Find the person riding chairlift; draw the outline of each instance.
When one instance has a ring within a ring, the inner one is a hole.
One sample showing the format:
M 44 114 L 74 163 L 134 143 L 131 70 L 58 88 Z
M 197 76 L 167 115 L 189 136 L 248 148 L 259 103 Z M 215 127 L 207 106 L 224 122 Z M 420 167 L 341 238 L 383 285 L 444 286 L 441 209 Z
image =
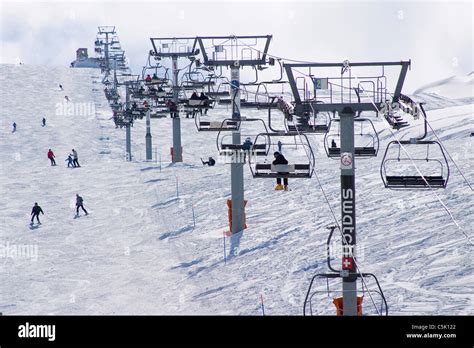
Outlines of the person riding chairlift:
M 145 83 L 146 81 L 147 83 L 152 81 L 152 77 L 148 74 L 145 79 Z
M 274 155 L 275 159 L 272 163 L 274 165 L 288 165 L 288 162 L 284 156 L 280 153 L 275 151 Z M 281 185 L 282 181 L 280 177 L 276 179 L 277 182 L 277 186 L 276 184 L 275 190 L 283 190 L 288 191 L 288 178 L 283 178 L 283 182 L 284 186 Z M 289 174 L 287 173 L 279 172 L 278 174 Z
M 158 80 L 159 79 L 157 75 L 155 74 L 157 73 L 154 73 L 152 79 L 153 80 Z
M 193 92 L 190 98 L 192 100 L 198 100 L 200 99 L 196 92 Z

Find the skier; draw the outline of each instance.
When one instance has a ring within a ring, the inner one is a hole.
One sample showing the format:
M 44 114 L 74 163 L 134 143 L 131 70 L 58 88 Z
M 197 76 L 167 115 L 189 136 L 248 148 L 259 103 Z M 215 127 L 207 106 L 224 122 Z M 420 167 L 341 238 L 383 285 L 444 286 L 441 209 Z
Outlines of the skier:
M 73 162 L 73 166 L 76 167 L 80 167 L 78 160 L 78 155 L 76 150 L 74 149 L 72 149 Z
M 63 87 L 60 83 L 59 86 L 59 87 L 61 91 L 63 91 Z
M 277 165 L 286 165 L 289 163 L 288 162 L 284 156 L 280 153 L 275 151 L 274 155 L 275 159 L 272 163 L 272 164 Z M 276 180 L 277 182 L 277 186 L 276 184 L 275 190 L 280 190 L 285 189 L 283 190 L 288 191 L 288 178 L 283 178 L 283 180 L 284 186 L 281 185 L 281 178 L 277 178 Z M 288 174 L 282 172 L 278 174 Z
M 210 158 L 209 156 L 208 161 L 203 161 L 201 157 L 201 160 L 203 165 L 213 166 L 215 165 L 215 161 L 211 156 Z
M 46 126 L 46 120 L 44 116 L 42 120 L 42 125 L 43 127 Z
M 55 159 L 55 156 L 51 149 L 50 148 L 47 155 L 51 162 L 51 166 L 56 166 L 56 163 L 54 157 Z
M 13 128 L 12 133 L 16 132 L 16 126 L 17 126 L 15 122 L 13 124 Z
M 65 99 L 68 103 L 70 100 L 68 96 L 65 96 Z
M 41 223 L 39 219 L 39 215 L 40 213 L 44 215 L 44 213 L 39 205 L 35 202 L 34 206 L 32 209 L 31 216 L 32 214 L 31 223 L 33 225 L 34 218 L 36 217 L 38 224 L 42 224 Z
M 278 148 L 278 152 L 281 153 L 282 153 L 282 142 L 279 140 L 277 144 Z
M 76 195 L 76 216 L 79 216 L 79 208 L 82 208 L 83 212 L 84 210 L 85 215 L 88 215 L 88 213 L 86 209 L 84 208 L 83 203 L 83 198 L 77 194 Z
M 67 165 L 68 169 L 70 167 L 74 167 L 73 159 L 71 154 L 68 154 L 68 156 L 66 160 L 64 160 L 68 162 Z

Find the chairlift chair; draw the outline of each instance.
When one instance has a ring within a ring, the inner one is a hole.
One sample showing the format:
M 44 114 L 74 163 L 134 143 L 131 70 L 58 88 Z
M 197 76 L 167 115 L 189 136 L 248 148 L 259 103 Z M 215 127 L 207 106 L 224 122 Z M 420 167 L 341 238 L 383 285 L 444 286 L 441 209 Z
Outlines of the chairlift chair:
M 391 141 L 387 146 L 382 162 L 380 170 L 382 180 L 386 188 L 395 189 L 437 189 L 446 188 L 450 174 L 448 161 L 440 143 L 432 140 L 423 140 L 413 139 L 411 140 Z M 407 149 L 415 147 L 417 148 L 426 149 L 426 156 L 422 157 L 412 153 L 408 157 L 402 149 L 402 146 Z M 422 169 L 416 170 L 415 166 L 412 162 L 416 163 L 417 167 L 421 165 Z M 393 151 L 396 151 L 396 156 L 392 156 Z M 433 156 L 434 152 L 437 156 Z
M 354 141 L 355 145 L 354 150 L 354 156 L 363 158 L 366 157 L 376 157 L 379 149 L 379 140 L 378 135 L 372 121 L 370 119 L 362 118 L 354 118 Z M 328 157 L 333 158 L 340 157 L 341 153 L 340 122 L 339 118 L 330 120 L 329 130 L 325 135 L 324 142 L 325 150 Z M 336 143 L 336 146 L 332 146 L 333 139 Z M 369 125 L 364 130 L 364 124 Z
M 267 151 L 267 156 L 262 160 L 254 160 L 250 155 L 249 162 L 250 169 L 254 178 L 311 178 L 314 171 L 315 163 L 315 157 L 308 138 L 305 134 L 293 133 L 259 133 L 253 143 L 258 145 L 263 142 L 258 138 L 263 137 L 268 138 L 270 147 Z M 288 161 L 288 165 L 276 165 L 272 164 L 273 160 L 273 153 L 278 151 L 278 139 L 280 139 L 282 149 L 282 153 Z M 271 158 L 267 158 L 271 155 Z
M 331 240 L 335 231 L 338 226 L 329 226 L 328 228 L 330 231 L 326 243 L 327 259 L 327 265 L 330 273 L 319 273 L 312 277 L 308 290 L 305 297 L 303 309 L 303 315 L 327 315 L 326 308 L 327 310 L 331 304 L 327 302 L 325 307 L 318 303 L 317 310 L 313 310 L 313 303 L 317 295 L 321 296 L 320 301 L 332 297 L 334 301 L 330 301 L 336 306 L 336 315 L 343 315 L 343 290 L 331 290 L 332 285 L 336 285 L 332 280 L 340 279 L 337 285 L 340 289 L 343 277 L 343 270 L 335 269 L 331 264 Z M 375 312 L 379 315 L 388 315 L 388 307 L 386 299 L 379 282 L 376 276 L 371 273 L 364 273 L 356 272 L 357 289 L 361 289 L 360 295 L 357 293 L 357 314 L 362 316 L 362 303 L 366 293 L 370 296 L 370 301 L 375 307 Z M 314 283 L 319 280 L 325 280 L 326 285 L 324 290 L 313 290 Z M 370 289 L 369 286 L 372 286 L 371 281 L 375 282 L 375 288 Z M 324 309 L 320 310 L 322 306 Z
M 269 137 L 261 137 L 257 140 L 261 141 L 258 143 L 255 142 L 255 134 L 250 134 L 246 132 L 242 133 L 242 125 L 248 123 L 261 123 L 266 134 L 268 133 L 268 129 L 265 123 L 262 119 L 258 118 L 254 118 L 240 117 L 239 129 L 241 133 L 241 139 L 252 138 L 252 145 L 248 152 L 252 151 L 250 155 L 261 156 L 267 156 L 270 148 L 270 141 Z M 237 152 L 244 152 L 243 144 L 233 144 L 232 139 L 232 134 L 226 132 L 225 136 L 219 129 L 216 139 L 216 145 L 220 155 L 223 156 L 231 155 Z M 232 121 L 232 119 L 227 119 L 228 121 Z
M 238 130 L 240 126 L 240 122 L 238 120 L 228 119 L 220 120 L 212 121 L 214 120 L 206 121 L 202 121 L 200 113 L 196 113 L 195 117 L 195 121 L 196 127 L 199 132 L 204 131 L 208 132 L 211 131 L 217 132 L 224 131 L 234 131 Z
M 330 119 L 330 115 L 327 113 L 320 113 L 311 115 L 309 112 L 307 115 L 293 115 L 289 118 L 285 116 L 285 127 L 288 132 L 295 132 L 315 134 L 326 134 L 329 129 Z

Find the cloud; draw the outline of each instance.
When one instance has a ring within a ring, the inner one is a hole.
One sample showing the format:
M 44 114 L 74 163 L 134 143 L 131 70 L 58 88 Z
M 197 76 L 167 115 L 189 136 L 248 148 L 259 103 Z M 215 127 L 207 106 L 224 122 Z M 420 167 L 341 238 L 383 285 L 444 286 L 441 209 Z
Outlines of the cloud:
M 75 50 L 79 47 L 88 47 L 92 53 L 97 25 L 115 25 L 124 48 L 135 72 L 140 72 L 151 46 L 149 38 L 153 36 L 176 36 L 250 34 L 273 34 L 274 38 L 270 47 L 271 53 L 284 57 L 312 61 L 339 61 L 346 59 L 353 61 L 392 60 L 412 59 L 412 68 L 407 77 L 406 86 L 411 90 L 426 83 L 455 74 L 466 74 L 473 70 L 472 2 L 340 1 L 335 2 L 317 1 L 238 1 L 187 2 L 170 0 L 154 2 L 33 2 L 1 2 L 1 43 L 0 62 L 13 62 L 19 55 L 25 63 L 62 65 L 67 66 L 75 57 Z

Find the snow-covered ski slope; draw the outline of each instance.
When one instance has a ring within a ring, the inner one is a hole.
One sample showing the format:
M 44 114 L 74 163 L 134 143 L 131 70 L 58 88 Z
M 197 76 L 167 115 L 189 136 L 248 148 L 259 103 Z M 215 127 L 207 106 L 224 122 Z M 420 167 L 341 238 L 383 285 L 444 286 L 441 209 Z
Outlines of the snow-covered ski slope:
M 115 128 L 100 82 L 102 78 L 97 70 L 28 66 L 1 65 L 0 70 L 0 244 L 13 246 L 32 245 L 37 247 L 37 258 L 1 257 L 0 312 L 7 314 L 228 314 L 261 315 L 260 294 L 265 302 L 265 314 L 300 315 L 310 277 L 327 271 L 325 260 L 326 226 L 334 223 L 316 178 L 290 181 L 291 192 L 274 192 L 274 180 L 254 179 L 245 167 L 248 230 L 233 241 L 235 256 L 224 261 L 223 232 L 228 229 L 226 199 L 230 198 L 230 167 L 219 160 L 215 167 L 202 167 L 199 157 L 216 156 L 215 133 L 197 133 L 193 119 L 182 119 L 184 164 L 170 165 L 171 122 L 169 118 L 152 120 L 153 145 L 158 156 L 157 162 L 145 163 L 145 121 L 138 120 L 132 130 L 133 162 L 124 161 L 125 130 Z M 472 248 L 433 193 L 425 191 L 406 192 L 385 190 L 380 178 L 379 169 L 385 144 L 392 138 L 381 119 L 372 118 L 381 138 L 381 150 L 377 158 L 356 161 L 357 217 L 360 268 L 377 275 L 387 298 L 390 314 L 407 315 L 474 314 L 474 284 Z M 473 104 L 465 104 L 447 108 L 430 107 L 429 117 L 440 138 L 470 182 L 474 182 L 472 137 L 468 136 L 473 129 Z M 435 191 L 464 231 L 472 236 L 474 216 L 473 194 L 453 165 L 448 189 Z M 311 135 L 311 140 L 317 159 L 316 171 L 336 214 L 340 215 L 338 162 L 325 156 L 321 136 Z M 94 105 L 93 113 L 76 110 L 75 115 L 58 115 L 58 103 L 63 103 L 66 94 L 75 105 Z M 313 297 L 313 312 L 332 315 L 336 312 L 329 296 Z M 38 202 L 45 212 L 40 228 L 29 230 L 29 214 L 34 202 Z M 81 194 L 90 215 L 74 219 L 75 193 Z M 73 147 L 78 151 L 81 168 L 67 169 L 64 160 Z M 57 156 L 58 167 L 50 167 L 46 154 L 50 147 Z M 375 312 L 366 294 L 364 310 L 368 315 Z M 243 115 L 266 117 L 266 111 L 244 111 Z M 230 110 L 210 110 L 211 115 L 230 115 Z M 11 134 L 11 123 L 18 124 L 16 133 Z M 41 127 L 42 116 L 47 118 L 47 127 Z M 226 237 L 226 251 L 231 250 L 230 240 Z M 321 283 L 316 288 L 323 291 L 327 284 Z M 338 282 L 334 290 L 341 290 Z M 59 91 L 60 82 L 65 90 Z

